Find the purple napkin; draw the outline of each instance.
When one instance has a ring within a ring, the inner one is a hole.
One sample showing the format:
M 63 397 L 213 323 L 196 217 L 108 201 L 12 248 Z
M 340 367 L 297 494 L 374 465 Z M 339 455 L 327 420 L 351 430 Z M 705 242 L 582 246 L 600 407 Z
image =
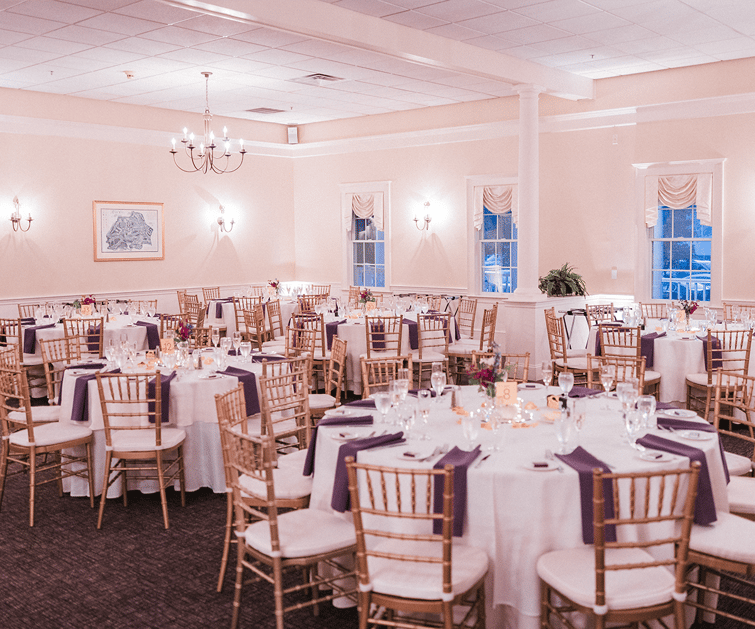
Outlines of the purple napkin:
M 652 369 L 654 361 L 654 343 L 655 339 L 666 336 L 666 332 L 656 333 L 658 332 L 652 332 L 641 337 L 641 353 L 646 359 L 646 369 Z
M 164 424 L 169 422 L 169 405 L 170 385 L 172 381 L 176 376 L 175 370 L 170 376 L 160 375 L 161 381 L 161 422 Z M 154 378 L 148 381 L 148 398 L 154 398 L 156 393 L 156 384 Z M 155 404 L 151 401 L 148 405 L 148 410 L 151 414 L 155 412 Z M 150 422 L 155 423 L 151 415 Z
M 340 446 L 336 465 L 332 495 L 331 506 L 335 511 L 344 512 L 350 509 L 350 502 L 347 471 L 345 458 L 352 455 L 356 461 L 358 452 L 364 450 L 392 443 L 400 443 L 404 441 L 403 432 L 395 433 L 351 441 Z
M 706 423 L 682 420 L 663 416 L 657 417 L 657 425 L 662 428 L 667 428 L 673 430 L 690 430 L 704 432 L 717 433 L 716 429 L 713 425 Z M 726 460 L 722 440 L 718 440 L 721 458 L 725 474 L 727 484 L 729 483 L 730 477 Z
M 712 369 L 723 368 L 723 365 L 721 349 L 721 343 L 719 337 L 711 336 L 712 346 L 712 363 L 713 361 Z M 708 370 L 708 351 L 707 353 L 708 336 L 704 337 L 698 337 L 703 342 L 703 354 L 705 363 L 706 371 Z
M 303 471 L 303 475 L 306 476 L 313 474 L 314 470 L 318 426 L 350 426 L 372 425 L 374 421 L 372 415 L 365 415 L 363 416 L 328 416 L 321 418 L 317 425 L 312 429 Z
M 601 347 L 601 335 L 599 329 L 596 335 L 595 340 L 595 348 L 594 355 L 598 356 L 602 356 Z M 623 327 L 623 323 L 601 323 L 605 327 L 619 328 Z
M 407 318 L 403 318 L 402 323 L 408 326 L 410 348 L 415 350 L 418 349 L 419 342 L 418 337 L 418 331 L 417 322 Z
M 702 525 L 707 525 L 717 521 L 716 512 L 711 483 L 705 454 L 699 449 L 652 434 L 647 434 L 636 441 L 645 447 L 670 453 L 688 458 L 692 461 L 700 462 L 700 469 L 694 515 L 694 523 Z
M 601 389 L 594 389 L 586 387 L 578 386 L 573 386 L 569 393 L 568 398 L 582 398 L 591 396 L 599 394 L 603 392 Z
M 233 298 L 222 298 L 224 299 L 215 300 L 215 318 L 220 319 L 223 317 L 223 304 L 228 303 L 233 301 Z
M 362 400 L 357 400 L 344 404 L 344 406 L 351 407 L 366 408 L 370 408 L 375 409 L 376 407 L 375 403 L 373 399 L 360 399 Z
M 578 445 L 570 454 L 555 454 L 556 457 L 577 471 L 579 476 L 583 542 L 587 544 L 594 544 L 593 484 L 593 468 L 600 468 L 605 472 L 610 473 L 608 466 Z M 613 486 L 611 480 L 603 480 L 605 519 L 614 518 L 613 495 Z M 616 531 L 615 526 L 605 526 L 605 540 L 609 542 L 616 542 Z
M 265 361 L 271 362 L 285 360 L 287 359 L 283 356 L 274 355 L 272 354 L 259 353 L 251 357 L 253 363 L 261 363 Z
M 94 326 L 90 325 L 87 331 L 87 348 L 89 352 L 100 352 L 100 332 L 101 334 L 100 326 Z
M 656 410 L 667 410 L 674 409 L 678 408 L 672 403 L 658 402 L 656 404 Z
M 247 416 L 255 415 L 260 412 L 260 407 L 256 382 L 256 378 L 255 374 L 240 368 L 229 366 L 223 371 L 218 372 L 231 376 L 236 377 L 243 386 Z
M 88 421 L 89 417 L 88 404 L 88 386 L 89 382 L 96 379 L 96 374 L 88 374 L 77 376 L 74 388 L 74 394 L 72 408 L 71 420 L 81 422 Z M 116 369 L 108 373 L 120 373 L 120 369 Z
M 74 369 L 103 369 L 107 365 L 104 363 L 82 363 L 84 364 L 72 365 L 65 366 L 65 370 Z M 58 394 L 56 404 L 60 405 L 61 391 L 62 387 L 59 387 Z
M 454 466 L 454 476 L 453 480 L 454 490 L 453 513 L 454 518 L 453 525 L 453 536 L 458 537 L 463 536 L 464 521 L 467 499 L 467 469 L 479 456 L 481 449 L 481 444 L 471 451 L 464 451 L 455 446 L 452 450 L 435 463 L 434 469 L 444 469 L 445 465 L 450 464 Z M 434 480 L 434 492 L 433 501 L 434 513 L 443 513 L 443 477 L 437 476 Z M 442 520 L 434 520 L 433 525 L 433 534 L 442 534 Z
M 153 323 L 140 321 L 136 321 L 136 325 L 146 327 L 148 345 L 148 349 L 153 350 L 159 347 L 160 341 L 158 326 Z
M 25 326 L 30 325 L 34 325 L 36 321 L 34 317 L 25 317 L 20 319 L 20 325 Z
M 454 336 L 453 340 L 457 341 L 461 339 L 461 335 L 458 323 L 455 315 L 451 315 L 454 323 L 453 327 L 454 329 Z
M 330 322 L 326 324 L 326 335 L 327 349 L 331 349 L 333 337 L 337 334 L 337 330 L 339 325 L 346 322 L 346 319 L 342 319 L 344 320 Z
M 372 350 L 383 350 L 386 348 L 385 341 L 385 326 L 382 320 L 370 321 L 370 331 L 372 335 Z
M 23 353 L 32 354 L 35 352 L 36 338 L 36 331 L 40 329 L 51 328 L 55 326 L 55 322 L 50 324 L 48 324 L 37 326 L 27 327 L 24 331 L 24 340 Z

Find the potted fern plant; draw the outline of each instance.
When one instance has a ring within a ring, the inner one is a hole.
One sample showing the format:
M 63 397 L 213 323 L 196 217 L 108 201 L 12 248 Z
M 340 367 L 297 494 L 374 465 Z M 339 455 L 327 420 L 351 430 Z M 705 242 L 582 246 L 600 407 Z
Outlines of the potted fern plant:
M 576 273 L 573 266 L 566 263 L 558 269 L 553 269 L 539 279 L 538 287 L 541 291 L 549 296 L 567 296 L 571 295 L 582 296 L 588 295 L 583 277 Z

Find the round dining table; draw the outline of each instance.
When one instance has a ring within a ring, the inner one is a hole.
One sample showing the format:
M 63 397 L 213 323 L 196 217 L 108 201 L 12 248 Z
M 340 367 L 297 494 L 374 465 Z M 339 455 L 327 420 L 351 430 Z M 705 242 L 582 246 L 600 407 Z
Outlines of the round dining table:
M 480 456 L 468 467 L 462 543 L 485 549 L 489 553 L 490 567 L 486 582 L 487 626 L 535 629 L 539 626 L 540 606 L 540 585 L 536 569 L 537 560 L 545 552 L 583 545 L 579 476 L 573 468 L 548 454 L 559 451 L 553 420 L 560 411 L 547 407 L 546 394 L 560 394 L 559 388 L 530 383 L 519 386 L 518 397 L 532 408 L 530 421 L 505 425 L 496 432 L 483 426 L 472 445 L 463 436 L 460 414 L 451 408 L 446 394 L 435 400 L 426 425 L 414 425 L 409 440 L 396 446 L 361 450 L 358 454 L 358 462 L 400 467 L 433 466 L 443 455 L 431 456 L 439 446 L 471 450 L 473 445 L 481 445 Z M 619 473 L 684 468 L 690 465 L 687 457 L 666 454 L 648 460 L 626 440 L 619 400 L 601 395 L 578 401 L 586 412 L 584 426 L 567 446 L 570 452 L 577 444 Z M 310 508 L 332 511 L 335 475 L 340 449 L 346 439 L 401 430 L 397 425 L 382 423 L 380 414 L 373 410 L 346 406 L 339 412 L 349 415 L 373 415 L 374 424 L 353 427 L 335 426 L 317 428 L 314 479 Z M 701 433 L 692 440 L 686 440 L 682 433 L 653 429 L 646 432 L 700 448 L 707 463 L 716 511 L 728 511 L 726 476 L 716 433 Z M 463 408 L 470 411 L 479 408 L 481 399 L 475 387 L 464 387 L 462 392 Z M 430 435 L 427 440 L 415 438 L 422 433 Z M 387 419 L 396 418 L 391 410 Z M 351 518 L 347 511 L 341 517 Z M 426 455 L 431 459 L 420 462 Z

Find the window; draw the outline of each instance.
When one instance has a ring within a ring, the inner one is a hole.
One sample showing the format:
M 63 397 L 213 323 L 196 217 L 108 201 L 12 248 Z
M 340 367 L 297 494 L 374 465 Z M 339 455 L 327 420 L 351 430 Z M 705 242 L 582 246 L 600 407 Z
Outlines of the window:
M 357 286 L 385 288 L 385 244 L 384 231 L 378 230 L 373 221 L 373 217 L 365 218 L 359 218 L 352 212 L 352 268 L 353 285 Z
M 693 204 L 683 209 L 673 209 L 661 204 L 658 210 L 658 221 L 652 229 L 652 298 L 660 300 L 674 300 L 685 299 L 708 302 L 711 300 L 711 259 L 713 227 L 702 224 L 697 216 L 697 206 Z
M 484 206 L 483 219 L 483 226 L 480 232 L 480 262 L 483 293 L 511 293 L 517 288 L 517 227 L 513 223 L 512 213 L 500 214 L 493 214 L 488 208 Z

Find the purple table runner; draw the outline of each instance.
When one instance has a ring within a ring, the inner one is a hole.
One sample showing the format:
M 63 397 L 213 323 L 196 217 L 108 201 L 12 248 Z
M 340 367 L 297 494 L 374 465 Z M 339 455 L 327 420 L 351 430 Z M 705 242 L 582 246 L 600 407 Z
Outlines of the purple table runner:
M 24 339 L 23 352 L 29 354 L 34 354 L 36 342 L 36 331 L 42 329 L 51 328 L 55 326 L 55 323 L 29 327 L 24 329 Z
M 702 525 L 707 525 L 717 521 L 716 511 L 706 457 L 702 450 L 652 434 L 647 434 L 636 441 L 645 447 L 681 456 L 700 463 L 700 470 L 694 514 L 694 523 Z
M 562 455 L 558 454 L 554 455 L 559 459 L 577 471 L 579 478 L 583 543 L 588 544 L 594 544 L 593 482 L 593 468 L 601 468 L 605 473 L 610 473 L 608 466 L 578 445 L 571 453 Z M 611 480 L 604 480 L 603 488 L 604 492 L 604 511 L 606 520 L 614 517 L 613 494 L 613 486 Z M 616 526 L 605 526 L 605 540 L 609 542 L 616 542 Z
M 573 386 L 569 393 L 568 398 L 582 398 L 597 395 L 603 392 L 601 389 L 594 389 L 586 387 L 578 386 Z
M 453 518 L 453 536 L 458 537 L 463 536 L 464 520 L 467 502 L 467 472 L 469 467 L 478 457 L 481 451 L 481 445 L 470 451 L 465 451 L 455 447 L 438 461 L 434 464 L 433 469 L 442 469 L 448 464 L 454 465 L 454 474 L 453 481 L 454 489 Z M 437 476 L 434 480 L 434 488 L 433 503 L 434 513 L 443 513 L 443 476 Z M 442 534 L 442 520 L 434 520 L 433 525 L 434 534 Z
M 346 319 L 342 319 L 344 320 L 330 322 L 326 324 L 326 337 L 327 349 L 330 350 L 331 349 L 333 337 L 337 334 L 338 326 L 341 324 L 346 322 Z
M 360 399 L 362 400 L 356 400 L 343 405 L 349 407 L 366 408 L 370 408 L 375 409 L 376 407 L 375 403 L 373 399 Z
M 342 513 L 350 509 L 350 499 L 348 487 L 348 478 L 345 458 L 352 455 L 357 461 L 357 455 L 360 451 L 392 443 L 400 443 L 404 441 L 403 432 L 395 433 L 357 440 L 341 445 L 339 449 L 334 479 L 331 506 L 334 510 Z
M 154 323 L 139 321 L 137 321 L 135 325 L 145 327 L 147 335 L 148 347 L 151 351 L 159 347 L 160 341 L 158 326 Z
M 256 382 L 256 378 L 255 374 L 246 370 L 230 366 L 223 371 L 219 371 L 218 373 L 236 377 L 243 388 L 245 399 L 245 411 L 248 416 L 254 415 L 260 412 L 260 407 Z
M 319 426 L 355 426 L 372 425 L 374 421 L 371 415 L 363 416 L 328 416 L 321 418 L 317 425 L 312 429 L 303 471 L 303 476 L 309 476 L 314 473 L 317 436 Z
M 176 376 L 175 370 L 168 376 L 160 374 L 161 382 L 161 423 L 169 423 L 169 405 L 170 385 L 172 381 Z M 148 389 L 147 393 L 149 398 L 154 398 L 156 394 L 156 387 L 155 378 L 148 380 Z M 148 402 L 148 410 L 151 414 L 155 412 L 155 402 Z M 154 423 L 155 420 L 150 415 L 150 422 Z
M 418 337 L 418 331 L 417 322 L 407 318 L 403 318 L 402 323 L 403 324 L 408 326 L 410 348 L 414 350 L 418 349 L 419 342 Z

